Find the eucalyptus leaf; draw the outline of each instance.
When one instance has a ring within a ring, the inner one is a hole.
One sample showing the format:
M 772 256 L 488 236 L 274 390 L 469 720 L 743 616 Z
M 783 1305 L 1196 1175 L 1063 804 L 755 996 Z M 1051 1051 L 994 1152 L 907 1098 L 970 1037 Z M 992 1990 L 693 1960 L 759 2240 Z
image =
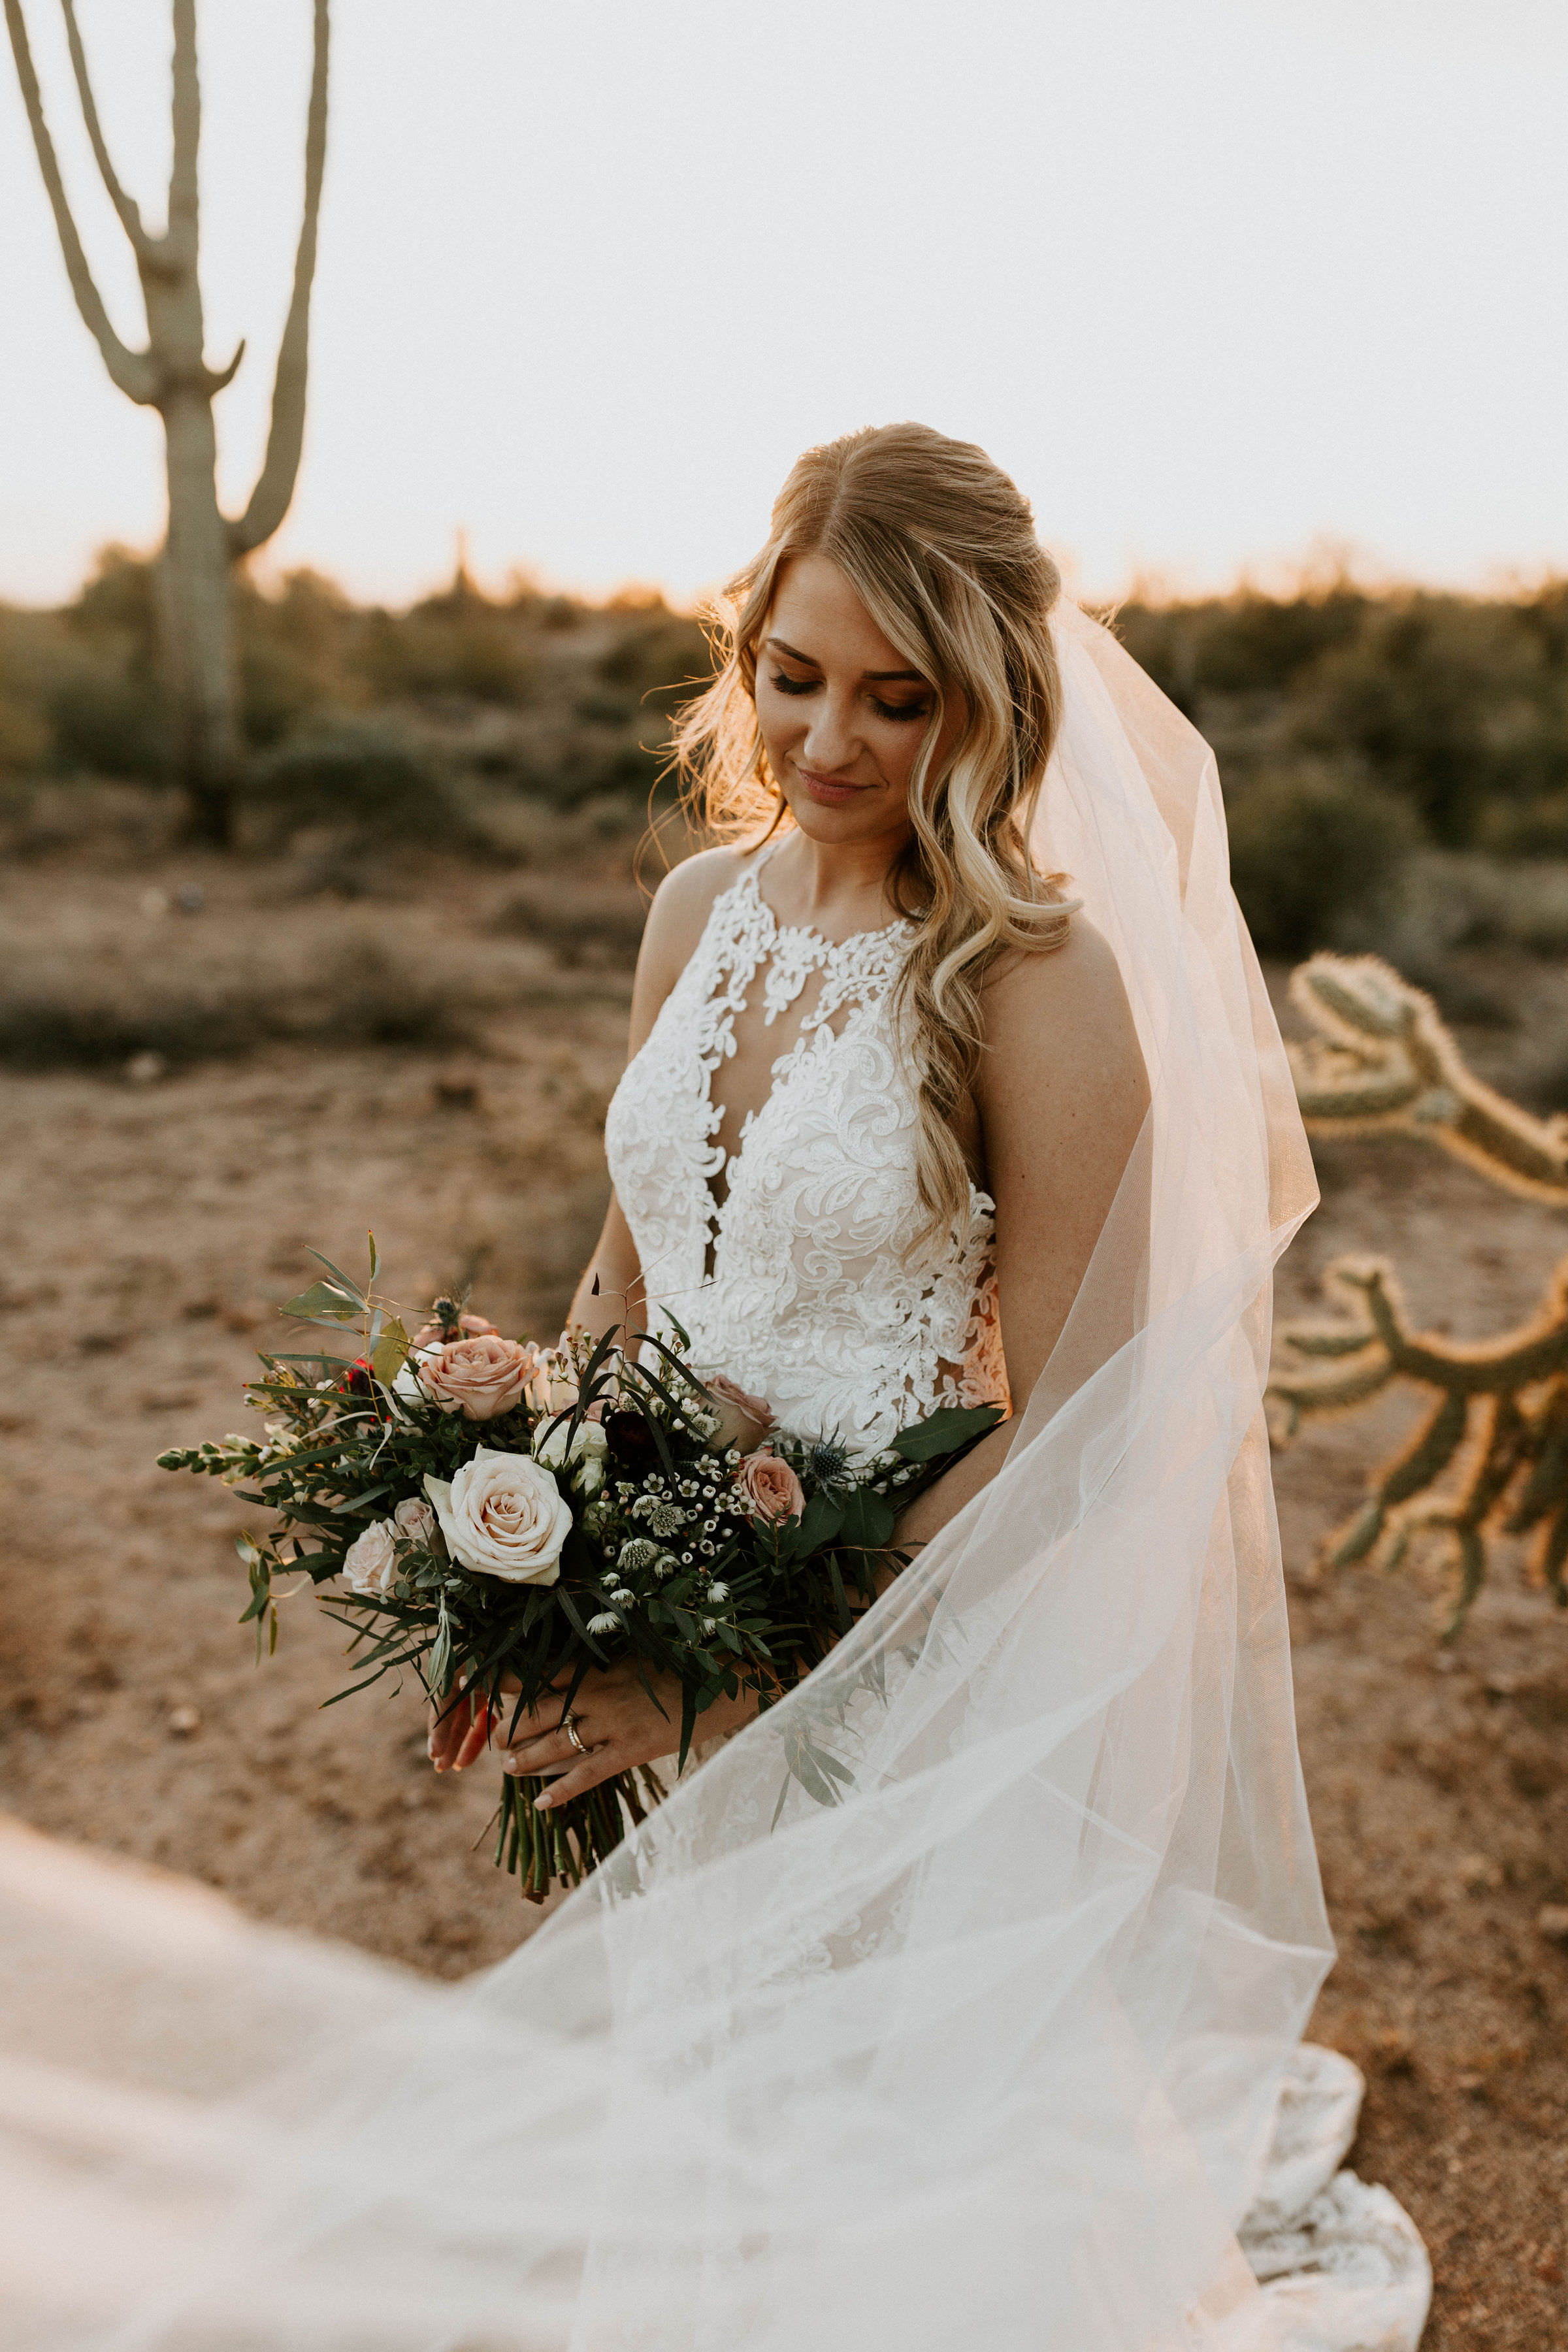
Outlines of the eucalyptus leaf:
M 342 1291 L 334 1285 L 319 1280 L 278 1310 L 284 1316 L 297 1319 L 319 1322 L 324 1319 L 342 1323 L 356 1322 L 362 1310 L 362 1303 L 358 1298 Z
M 890 1442 L 890 1449 L 910 1463 L 926 1463 L 965 1446 L 1000 1423 L 1004 1416 L 999 1407 L 983 1406 L 969 1408 L 943 1408 L 900 1432 Z
M 371 1368 L 374 1375 L 384 1385 L 390 1386 L 407 1360 L 411 1346 L 410 1338 L 400 1318 L 394 1317 L 388 1322 L 370 1354 Z

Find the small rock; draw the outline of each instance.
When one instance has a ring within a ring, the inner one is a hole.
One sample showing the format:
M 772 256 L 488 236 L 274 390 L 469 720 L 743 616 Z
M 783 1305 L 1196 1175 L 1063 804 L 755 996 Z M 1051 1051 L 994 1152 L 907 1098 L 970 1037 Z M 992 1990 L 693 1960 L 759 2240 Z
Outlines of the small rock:
M 125 1066 L 125 1076 L 132 1085 L 142 1086 L 156 1083 L 165 1076 L 168 1066 L 166 1057 L 153 1050 L 146 1050 L 131 1056 Z
M 204 910 L 205 902 L 204 889 L 197 884 L 185 884 L 181 886 L 175 893 L 174 903 L 179 911 L 187 915 L 195 915 Z
M 199 1709 L 193 1705 L 182 1705 L 172 1709 L 167 1717 L 167 1729 L 172 1736 L 183 1738 L 191 1737 L 202 1727 L 203 1717 Z
M 141 914 L 149 920 L 157 920 L 166 916 L 170 910 L 171 902 L 168 892 L 156 887 L 152 887 L 142 892 L 139 903 Z
M 1457 1866 L 1457 1874 L 1460 1885 L 1472 1894 L 1483 1889 L 1495 1890 L 1502 1885 L 1505 1875 L 1500 1865 L 1493 1857 L 1479 1854 L 1461 1856 Z
M 1545 1905 L 1538 1912 L 1536 1922 L 1537 1931 L 1549 1939 L 1568 1945 L 1568 1905 Z

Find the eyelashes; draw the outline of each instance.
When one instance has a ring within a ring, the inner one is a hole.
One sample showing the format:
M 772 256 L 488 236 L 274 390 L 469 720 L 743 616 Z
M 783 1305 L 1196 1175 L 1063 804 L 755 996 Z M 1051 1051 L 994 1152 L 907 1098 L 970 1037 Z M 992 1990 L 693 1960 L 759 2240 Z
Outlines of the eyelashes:
M 880 718 L 894 722 L 923 721 L 929 719 L 932 706 L 929 700 L 895 705 L 872 696 L 872 707 Z M 781 671 L 772 674 L 770 682 L 776 690 L 787 696 L 801 696 L 817 691 L 819 680 L 794 678 Z

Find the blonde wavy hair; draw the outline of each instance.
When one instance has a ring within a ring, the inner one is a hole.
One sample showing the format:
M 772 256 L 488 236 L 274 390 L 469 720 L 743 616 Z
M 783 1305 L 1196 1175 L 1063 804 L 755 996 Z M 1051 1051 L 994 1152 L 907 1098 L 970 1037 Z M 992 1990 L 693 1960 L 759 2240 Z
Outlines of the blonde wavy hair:
M 897 992 L 901 1029 L 919 1093 L 918 1182 L 932 1230 L 967 1218 L 970 1171 L 953 1123 L 975 1077 L 984 1044 L 981 993 L 991 968 L 1008 950 L 1039 953 L 1063 944 L 1073 907 L 1064 899 L 1065 876 L 1039 872 L 1027 846 L 1035 808 L 1059 722 L 1061 687 L 1049 619 L 1061 588 L 1058 568 L 1037 539 L 1030 504 L 982 449 L 911 423 L 863 430 L 804 453 L 775 501 L 766 546 L 729 585 L 709 628 L 716 674 L 710 686 L 679 713 L 674 732 L 677 770 L 700 823 L 720 837 L 759 847 L 788 816 L 768 762 L 755 708 L 756 654 L 783 566 L 794 557 L 820 553 L 840 567 L 887 639 L 934 688 L 933 709 L 910 785 L 910 835 L 888 877 L 892 906 L 916 927 Z M 961 697 L 967 719 L 940 772 L 932 756 L 949 698 Z

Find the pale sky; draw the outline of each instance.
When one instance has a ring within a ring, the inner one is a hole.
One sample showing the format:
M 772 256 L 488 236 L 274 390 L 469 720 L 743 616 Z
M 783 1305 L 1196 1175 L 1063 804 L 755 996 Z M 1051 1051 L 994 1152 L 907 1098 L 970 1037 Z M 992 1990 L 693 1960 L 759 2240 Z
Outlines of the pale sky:
M 331 113 L 305 460 L 293 509 L 267 562 L 321 566 L 361 595 L 404 599 L 447 573 L 459 527 L 485 580 L 517 565 L 588 591 L 657 580 L 681 600 L 721 578 L 761 541 L 773 493 L 800 447 L 860 425 L 913 416 L 986 446 L 1033 498 L 1042 533 L 1089 590 L 1113 593 L 1141 572 L 1205 585 L 1347 544 L 1368 568 L 1461 584 L 1568 567 L 1568 5 L 1562 0 L 334 0 Z M 37 602 L 68 593 L 105 540 L 153 545 L 162 527 L 161 426 L 113 390 L 71 303 L 10 66 L 0 53 L 0 595 Z M 242 374 L 217 404 L 226 497 L 237 509 L 261 455 L 271 365 L 297 234 L 309 43 L 309 0 L 205 0 L 204 199 L 209 357 L 250 338 Z M 102 114 L 122 176 L 161 221 L 167 145 L 168 0 L 79 0 Z M 138 324 L 134 272 L 82 138 L 55 0 L 26 0 L 49 112 L 100 285 L 123 333 Z

